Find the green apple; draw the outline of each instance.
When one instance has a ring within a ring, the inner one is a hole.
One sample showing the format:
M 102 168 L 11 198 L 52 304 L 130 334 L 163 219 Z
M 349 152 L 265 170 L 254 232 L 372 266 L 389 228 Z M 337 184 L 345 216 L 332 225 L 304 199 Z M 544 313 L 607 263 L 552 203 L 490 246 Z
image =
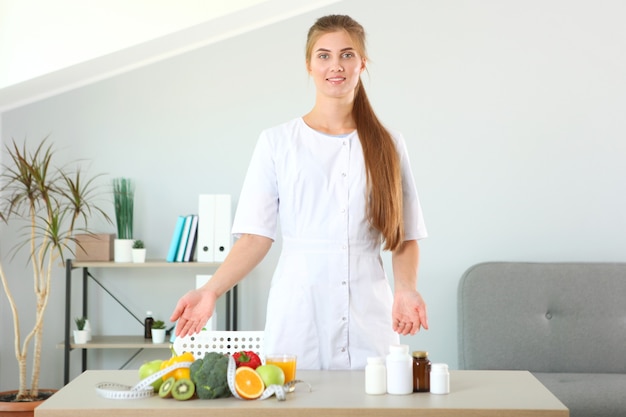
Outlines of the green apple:
M 140 381 L 159 371 L 161 367 L 163 360 L 154 360 L 149 362 L 144 363 L 139 369 L 139 375 Z M 163 382 L 163 378 L 159 378 L 151 384 L 153 387 L 155 392 L 158 392 L 160 387 Z
M 284 385 L 285 379 L 284 373 L 282 369 L 276 365 L 270 364 L 262 365 L 256 368 L 256 372 L 260 375 L 266 387 L 273 385 Z

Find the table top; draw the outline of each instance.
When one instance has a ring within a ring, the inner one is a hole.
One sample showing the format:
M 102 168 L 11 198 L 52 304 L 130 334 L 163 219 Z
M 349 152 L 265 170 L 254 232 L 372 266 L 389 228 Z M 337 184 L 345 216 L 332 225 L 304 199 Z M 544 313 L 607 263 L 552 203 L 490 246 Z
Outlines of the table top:
M 298 384 L 295 392 L 287 394 L 287 400 L 279 402 L 274 396 L 266 400 L 248 401 L 231 398 L 208 400 L 193 399 L 185 401 L 155 397 L 126 400 L 103 398 L 96 393 L 95 385 L 104 381 L 134 386 L 139 380 L 137 370 L 108 371 L 104 370 L 87 370 L 60 390 L 35 410 L 35 417 L 112 416 L 138 416 L 163 417 L 177 414 L 189 417 L 202 416 L 258 417 L 342 416 L 372 417 L 377 416 L 444 416 L 483 417 L 507 415 L 513 417 L 569 417 L 569 410 L 528 371 L 450 371 L 450 394 L 440 395 L 425 393 L 415 393 L 407 395 L 366 395 L 364 389 L 364 371 L 310 371 L 298 370 L 298 377 L 312 385 L 311 391 L 303 384 Z

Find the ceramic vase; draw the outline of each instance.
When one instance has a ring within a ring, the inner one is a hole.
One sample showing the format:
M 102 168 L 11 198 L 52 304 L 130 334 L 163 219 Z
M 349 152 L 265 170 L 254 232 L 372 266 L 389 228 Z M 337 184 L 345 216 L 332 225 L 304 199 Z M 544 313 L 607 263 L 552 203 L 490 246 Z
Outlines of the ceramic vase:
M 92 337 L 92 333 L 90 323 L 88 319 L 85 320 L 84 331 L 88 332 L 87 333 L 87 340 L 88 342 L 91 341 Z
M 132 247 L 134 243 L 134 239 L 114 239 L 114 262 L 132 262 Z
M 74 330 L 73 333 L 74 340 L 74 344 L 83 344 L 87 343 L 88 333 L 86 330 Z
M 141 249 L 137 249 L 133 248 L 132 251 L 132 262 L 135 263 L 144 263 L 146 258 L 146 250 L 145 248 Z
M 156 329 L 152 328 L 151 332 L 152 336 L 152 342 L 156 344 L 163 343 L 164 343 L 165 339 L 165 337 L 166 329 Z

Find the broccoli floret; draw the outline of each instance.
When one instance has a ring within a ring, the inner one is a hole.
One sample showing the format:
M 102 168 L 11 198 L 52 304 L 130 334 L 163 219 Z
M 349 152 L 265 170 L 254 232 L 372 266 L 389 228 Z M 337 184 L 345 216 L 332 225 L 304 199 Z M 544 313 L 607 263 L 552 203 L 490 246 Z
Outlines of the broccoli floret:
M 203 359 L 198 359 L 194 361 L 190 367 L 190 376 L 196 387 L 196 393 L 200 399 L 209 399 L 222 398 L 231 396 L 227 380 L 228 357 L 216 352 L 208 352 Z

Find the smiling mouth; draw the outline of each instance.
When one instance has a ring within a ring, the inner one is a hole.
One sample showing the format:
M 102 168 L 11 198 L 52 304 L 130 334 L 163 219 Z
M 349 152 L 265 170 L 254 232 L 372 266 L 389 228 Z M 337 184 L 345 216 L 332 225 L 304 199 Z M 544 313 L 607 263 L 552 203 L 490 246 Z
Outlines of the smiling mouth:
M 346 78 L 344 77 L 334 77 L 330 78 L 325 79 L 330 82 L 338 82 L 345 81 Z

